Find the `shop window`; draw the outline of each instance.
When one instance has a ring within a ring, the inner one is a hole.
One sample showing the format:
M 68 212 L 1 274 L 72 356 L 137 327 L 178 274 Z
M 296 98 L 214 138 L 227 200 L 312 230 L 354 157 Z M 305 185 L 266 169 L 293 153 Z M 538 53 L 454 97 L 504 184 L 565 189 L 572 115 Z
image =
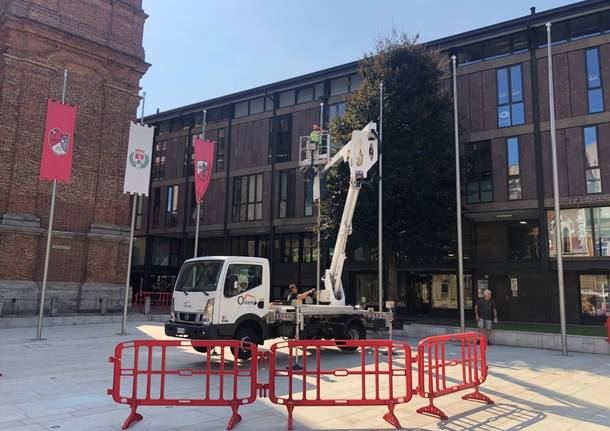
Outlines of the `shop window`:
M 580 279 L 581 310 L 583 315 L 603 317 L 610 313 L 610 277 L 607 275 L 581 274 Z
M 454 274 L 434 274 L 430 275 L 431 283 L 432 308 L 449 309 L 458 309 L 458 291 L 457 276 Z M 472 309 L 473 305 L 472 288 L 472 276 L 465 274 L 464 277 L 464 305 L 465 309 Z
M 594 229 L 594 234 L 595 254 L 598 256 L 610 256 L 610 207 L 599 207 L 595 208 L 592 208 Z
M 578 208 L 574 209 L 561 209 L 561 216 L 563 255 L 570 257 L 590 257 L 595 255 L 593 243 L 593 224 L 591 208 Z M 556 244 L 555 235 L 556 223 L 555 216 L 553 211 L 547 211 L 547 218 L 549 241 L 549 256 L 556 256 Z

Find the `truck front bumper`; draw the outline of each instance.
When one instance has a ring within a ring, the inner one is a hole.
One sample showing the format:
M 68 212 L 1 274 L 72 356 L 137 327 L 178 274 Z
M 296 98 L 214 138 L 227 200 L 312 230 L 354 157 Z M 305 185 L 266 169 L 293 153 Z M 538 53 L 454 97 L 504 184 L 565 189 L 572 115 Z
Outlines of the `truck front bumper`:
M 200 340 L 213 339 L 218 339 L 217 328 L 212 325 L 205 325 L 173 321 L 165 321 L 165 335 L 167 336 Z

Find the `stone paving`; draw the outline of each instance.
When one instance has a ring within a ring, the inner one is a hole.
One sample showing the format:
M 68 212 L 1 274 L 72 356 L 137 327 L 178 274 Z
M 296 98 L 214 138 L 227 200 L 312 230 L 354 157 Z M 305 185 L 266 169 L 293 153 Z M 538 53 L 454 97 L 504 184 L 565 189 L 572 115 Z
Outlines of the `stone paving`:
M 149 322 L 131 322 L 127 337 L 117 335 L 120 326 L 116 323 L 50 327 L 44 330 L 45 341 L 31 341 L 36 328 L 0 329 L 0 423 L 0 430 L 31 431 L 51 430 L 68 431 L 92 430 L 97 431 L 119 430 L 129 411 L 128 406 L 115 404 L 105 391 L 111 386 L 112 366 L 106 361 L 118 342 L 136 338 L 164 338 L 162 324 Z M 398 406 L 395 413 L 405 429 L 458 431 L 471 430 L 495 431 L 506 430 L 610 430 L 610 356 L 579 353 L 564 357 L 554 351 L 498 346 L 491 346 L 488 355 L 490 375 L 481 390 L 496 401 L 495 405 L 483 405 L 461 400 L 459 394 L 443 397 L 436 403 L 451 417 L 448 422 L 415 413 L 416 408 L 425 404 L 425 400 L 415 397 L 410 403 Z M 382 407 L 366 408 L 344 407 L 302 407 L 295 409 L 295 429 L 360 430 L 392 429 L 381 417 L 387 410 Z M 230 415 L 230 408 L 186 407 L 141 407 L 144 420 L 132 426 L 132 430 L 223 430 Z M 287 416 L 285 407 L 271 404 L 267 398 L 239 409 L 244 420 L 236 426 L 235 430 L 285 430 Z M 180 352 L 180 360 L 193 364 L 201 364 L 201 355 L 189 349 Z M 345 366 L 346 356 L 329 352 L 326 359 L 336 367 Z M 333 384 L 339 394 L 349 389 L 338 379 Z M 417 339 L 403 339 L 415 347 Z M 267 372 L 261 370 L 264 381 Z

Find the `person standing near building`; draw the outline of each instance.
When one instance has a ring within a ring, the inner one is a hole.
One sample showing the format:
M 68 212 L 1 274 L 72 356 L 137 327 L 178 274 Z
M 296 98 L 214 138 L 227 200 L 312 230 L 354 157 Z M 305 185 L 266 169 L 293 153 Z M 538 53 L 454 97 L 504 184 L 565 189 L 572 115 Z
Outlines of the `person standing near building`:
M 483 292 L 483 297 L 478 299 L 475 308 L 475 316 L 478 326 L 484 333 L 488 341 L 490 345 L 490 336 L 493 324 L 498 322 L 497 314 L 497 310 L 495 302 L 492 298 L 492 293 L 488 288 Z

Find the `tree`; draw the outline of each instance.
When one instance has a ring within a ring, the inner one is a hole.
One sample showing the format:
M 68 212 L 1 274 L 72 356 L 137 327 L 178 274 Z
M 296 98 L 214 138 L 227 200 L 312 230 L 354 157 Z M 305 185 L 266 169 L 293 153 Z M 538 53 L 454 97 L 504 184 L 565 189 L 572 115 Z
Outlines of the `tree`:
M 339 147 L 349 141 L 352 130 L 361 129 L 370 121 L 377 121 L 379 114 L 379 83 L 384 82 L 383 114 L 383 175 L 384 253 L 400 260 L 412 262 L 428 262 L 447 257 L 455 242 L 454 152 L 452 143 L 451 96 L 448 92 L 447 79 L 443 79 L 444 71 L 448 70 L 448 62 L 437 51 L 417 43 L 417 39 L 395 32 L 378 43 L 375 52 L 365 56 L 360 65 L 364 83 L 349 98 L 345 114 L 331 123 L 330 130 L 334 144 Z M 353 235 L 350 239 L 350 248 L 369 247 L 377 244 L 378 202 L 378 164 L 363 183 L 353 223 Z M 322 228 L 327 239 L 336 235 L 345 199 L 349 175 L 347 165 L 328 172 L 326 183 L 326 195 L 322 202 Z

